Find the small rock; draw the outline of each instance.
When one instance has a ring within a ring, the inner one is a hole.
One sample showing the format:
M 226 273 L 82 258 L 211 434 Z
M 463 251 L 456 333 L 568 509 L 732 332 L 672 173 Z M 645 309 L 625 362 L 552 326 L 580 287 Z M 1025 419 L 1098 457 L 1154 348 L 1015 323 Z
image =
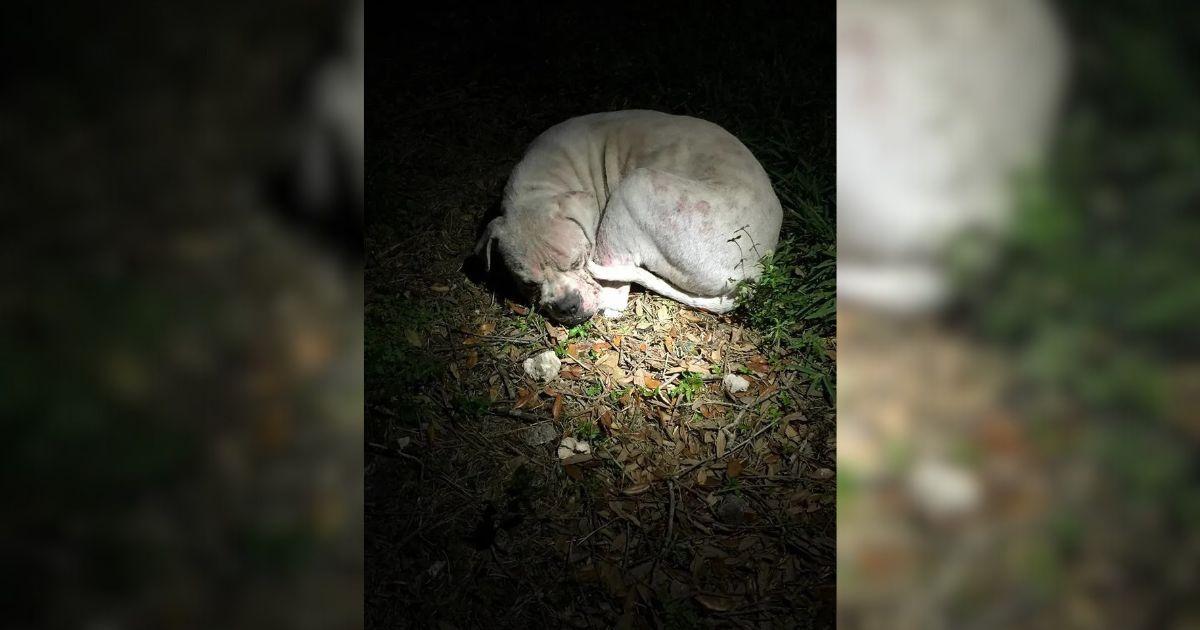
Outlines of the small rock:
M 577 441 L 571 437 L 566 437 L 562 439 L 558 448 L 558 457 L 561 459 L 565 459 L 573 455 L 577 446 Z
M 544 382 L 548 382 L 554 379 L 558 374 L 561 367 L 561 361 L 552 350 L 547 350 L 533 357 L 526 359 L 523 364 L 525 373 L 533 379 Z
M 982 492 L 979 482 L 970 470 L 936 459 L 928 459 L 917 464 L 909 479 L 909 489 L 916 502 L 931 517 L 952 517 L 968 513 L 974 510 L 980 503 Z
M 835 474 L 832 469 L 825 467 L 821 467 L 811 473 L 810 477 L 814 479 L 825 480 L 832 478 Z
M 735 394 L 747 390 L 749 386 L 749 381 L 741 376 L 733 373 L 730 373 L 725 375 L 722 381 L 724 388 L 731 394 Z
M 696 344 L 689 340 L 681 343 L 678 347 L 680 351 L 680 356 L 689 356 L 695 353 Z
M 525 440 L 528 445 L 535 446 L 545 444 L 551 441 L 558 433 L 554 426 L 548 423 L 541 423 L 529 427 L 525 433 Z
M 748 503 L 743 499 L 735 495 L 724 495 L 718 505 L 716 511 L 718 516 L 721 521 L 729 525 L 742 525 L 746 520 L 747 513 L 750 511 Z
M 575 451 L 578 453 L 591 453 L 591 447 L 589 443 L 585 441 L 579 440 L 575 446 Z

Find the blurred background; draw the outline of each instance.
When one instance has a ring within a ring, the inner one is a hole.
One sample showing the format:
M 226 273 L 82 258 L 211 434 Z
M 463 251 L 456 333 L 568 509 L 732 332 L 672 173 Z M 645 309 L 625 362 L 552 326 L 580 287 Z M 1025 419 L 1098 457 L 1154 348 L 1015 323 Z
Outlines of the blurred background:
M 840 624 L 848 628 L 1188 628 L 1200 626 L 1200 605 L 1194 597 L 1200 564 L 1198 365 L 1200 148 L 1200 96 L 1196 60 L 1200 54 L 1200 8 L 1185 2 L 907 1 L 842 0 L 838 3 L 839 395 L 838 595 Z
M 5 147 L 0 185 L 0 358 L 0 413 L 6 431 L 0 443 L 4 512 L 0 525 L 0 626 L 11 628 L 341 628 L 362 624 L 362 299 L 361 294 L 362 16 L 344 1 L 306 0 L 282 3 L 5 3 L 0 25 L 5 67 L 0 84 L 0 145 Z

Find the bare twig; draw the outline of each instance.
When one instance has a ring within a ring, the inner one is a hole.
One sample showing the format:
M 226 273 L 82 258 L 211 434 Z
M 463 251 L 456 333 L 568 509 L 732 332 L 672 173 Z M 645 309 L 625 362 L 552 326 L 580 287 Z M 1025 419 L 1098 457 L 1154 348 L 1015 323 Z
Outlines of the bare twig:
M 581 538 L 575 541 L 575 544 L 581 544 L 598 532 L 606 528 L 611 524 L 617 521 L 619 518 L 614 517 L 587 534 Z
M 673 536 L 673 525 L 675 514 L 675 503 L 674 480 L 668 479 L 668 490 L 670 498 L 670 508 L 667 535 L 664 547 L 664 552 L 669 551 Z
M 454 328 L 447 325 L 442 325 L 448 330 L 462 334 L 489 340 L 531 345 L 537 343 L 537 340 L 479 334 L 458 328 Z
M 766 424 L 752 435 L 735 446 L 728 449 L 725 453 L 705 459 L 672 476 L 671 479 L 679 479 L 701 466 L 721 460 L 738 450 L 755 439 L 763 433 L 775 427 L 777 423 L 771 422 Z

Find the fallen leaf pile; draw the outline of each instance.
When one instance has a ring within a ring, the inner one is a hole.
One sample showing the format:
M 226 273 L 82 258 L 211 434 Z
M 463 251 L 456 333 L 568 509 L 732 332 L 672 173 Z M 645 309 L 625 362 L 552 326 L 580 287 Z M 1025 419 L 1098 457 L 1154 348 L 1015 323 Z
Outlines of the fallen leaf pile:
M 437 43 L 412 49 L 425 61 L 460 59 L 470 71 L 445 78 L 416 63 L 412 77 L 390 72 L 385 83 L 399 88 L 367 122 L 387 129 L 368 163 L 369 206 L 364 263 L 366 434 L 364 607 L 367 627 L 494 628 L 803 628 L 833 625 L 835 485 L 834 417 L 831 359 L 800 354 L 796 347 L 833 349 L 829 325 L 783 316 L 774 330 L 752 329 L 745 311 L 717 317 L 633 287 L 627 310 L 615 321 L 598 316 L 582 327 L 548 324 L 511 276 L 512 242 L 502 239 L 472 256 L 484 228 L 503 207 L 505 187 L 525 146 L 549 126 L 596 106 L 629 107 L 601 81 L 559 90 L 550 72 L 472 59 Z M 808 95 L 799 100 L 746 108 L 753 98 L 718 99 L 711 116 L 735 119 L 778 187 L 788 218 L 781 230 L 816 247 L 824 220 L 807 229 L 793 219 L 811 211 L 834 216 L 828 129 L 833 102 Z M 630 28 L 611 29 L 549 3 L 539 8 L 539 23 L 606 33 L 601 39 L 658 50 L 662 44 L 642 35 L 679 16 L 644 3 Z M 828 34 L 816 20 L 775 19 L 773 29 L 804 46 L 774 47 L 752 67 L 733 63 L 726 79 L 752 79 L 815 57 L 801 54 Z M 706 13 L 694 26 L 718 24 L 719 32 L 781 12 L 756 13 L 739 4 L 728 10 L 729 25 Z M 289 540 L 322 533 L 291 530 L 269 533 L 268 555 L 293 559 Z M 524 362 L 550 350 L 561 363 L 546 380 L 526 376 Z M 698 55 L 720 62 L 719 47 L 705 45 L 671 56 L 690 68 Z M 693 87 L 666 86 L 645 91 L 668 106 Z M 556 68 L 576 76 L 595 55 L 573 56 Z M 636 84 L 646 78 L 636 64 L 617 73 Z M 745 390 L 723 386 L 728 373 L 745 379 Z M 818 75 L 799 71 L 776 73 L 781 80 Z
M 418 537 L 453 531 L 495 533 L 490 545 L 499 559 L 449 551 L 445 574 L 461 580 L 479 570 L 494 571 L 523 585 L 522 592 L 554 592 L 562 579 L 594 595 L 586 600 L 567 598 L 574 614 L 587 614 L 604 627 L 657 617 L 664 606 L 686 606 L 707 615 L 744 614 L 770 609 L 803 611 L 832 592 L 834 547 L 834 422 L 829 401 L 818 398 L 788 356 L 733 319 L 695 311 L 655 295 L 635 291 L 625 316 L 614 321 L 598 317 L 579 329 L 556 326 L 512 302 L 481 308 L 471 321 L 449 329 L 444 345 L 436 348 L 452 361 L 443 378 L 423 393 L 433 417 L 424 429 L 399 431 L 415 443 L 406 450 L 421 461 L 426 481 L 419 492 L 424 507 L 411 524 Z M 561 363 L 557 376 L 543 383 L 525 374 L 524 361 L 553 350 Z M 415 334 L 408 341 L 432 342 Z M 440 544 L 455 546 L 452 535 Z M 421 523 L 442 521 L 437 529 Z

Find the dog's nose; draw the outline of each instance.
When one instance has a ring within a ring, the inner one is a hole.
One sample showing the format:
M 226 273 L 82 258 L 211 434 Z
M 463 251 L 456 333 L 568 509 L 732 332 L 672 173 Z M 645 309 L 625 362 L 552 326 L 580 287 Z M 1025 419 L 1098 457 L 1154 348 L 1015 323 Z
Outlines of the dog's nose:
M 565 315 L 570 316 L 577 315 L 581 307 L 581 298 L 578 293 L 568 292 L 563 298 L 559 300 L 556 306 L 559 311 Z

